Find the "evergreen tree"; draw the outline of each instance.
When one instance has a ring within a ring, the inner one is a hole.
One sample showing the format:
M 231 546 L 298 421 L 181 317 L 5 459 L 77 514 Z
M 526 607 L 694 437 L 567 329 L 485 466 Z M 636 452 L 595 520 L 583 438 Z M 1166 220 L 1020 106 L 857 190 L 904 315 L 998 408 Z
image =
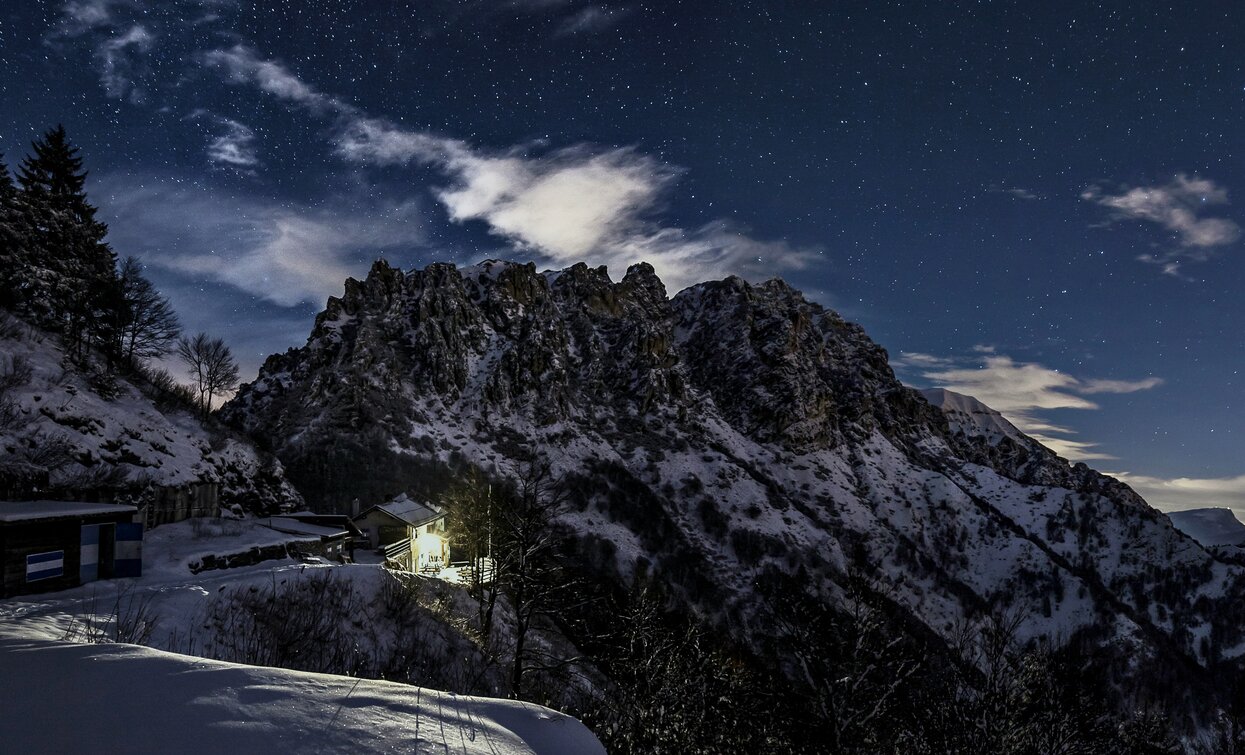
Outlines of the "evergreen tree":
M 33 153 L 23 161 L 18 176 L 23 223 L 29 234 L 25 245 L 24 306 L 37 321 L 62 329 L 72 352 L 80 355 L 83 347 L 91 344 L 112 354 L 117 351 L 120 315 L 123 308 L 114 252 L 104 240 L 108 227 L 95 218 L 97 209 L 86 200 L 85 187 L 86 175 L 78 149 L 70 143 L 63 127 L 58 125 L 32 144 Z
M 8 168 L 0 154 L 0 307 L 8 309 L 16 309 L 20 303 L 22 273 L 25 266 L 22 250 L 21 216 L 18 203 L 19 195 Z

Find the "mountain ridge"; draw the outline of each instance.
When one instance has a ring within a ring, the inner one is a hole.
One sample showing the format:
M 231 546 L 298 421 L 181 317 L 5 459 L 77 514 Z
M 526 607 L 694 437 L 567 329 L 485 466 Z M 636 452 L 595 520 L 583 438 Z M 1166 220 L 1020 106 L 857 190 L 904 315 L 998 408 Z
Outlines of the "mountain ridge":
M 649 265 L 633 265 L 619 283 L 586 264 L 540 274 L 533 265 L 491 261 L 462 270 L 442 262 L 404 273 L 378 261 L 364 281 L 347 281 L 343 297 L 329 299 L 305 346 L 272 357 L 221 413 L 277 453 L 314 506 L 342 508 L 351 489 L 367 497 L 409 489 L 434 497 L 454 468 L 473 465 L 504 478 L 537 449 L 571 482 L 578 506 L 561 521 L 587 567 L 625 582 L 642 573 L 665 580 L 688 603 L 753 645 L 764 632 L 755 587 L 769 575 L 800 572 L 821 601 L 836 601 L 848 572 L 863 571 L 930 632 L 949 640 L 960 623 L 1001 611 L 1018 612 L 1022 638 L 1065 638 L 1088 632 L 1115 650 L 1121 668 L 1143 657 L 1192 672 L 1245 654 L 1241 622 L 1245 571 L 1210 554 L 1117 480 L 1068 462 L 994 418 L 983 429 L 963 402 L 940 409 L 896 379 L 883 350 L 860 329 L 778 280 L 753 285 L 737 277 L 699 284 L 669 297 Z

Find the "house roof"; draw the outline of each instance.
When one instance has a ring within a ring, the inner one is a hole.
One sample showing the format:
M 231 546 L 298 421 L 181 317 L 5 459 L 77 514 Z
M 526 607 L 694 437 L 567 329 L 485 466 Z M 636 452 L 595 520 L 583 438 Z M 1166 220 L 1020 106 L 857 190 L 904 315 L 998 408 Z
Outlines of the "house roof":
M 438 510 L 429 504 L 420 503 L 411 499 L 404 493 L 391 501 L 371 507 L 355 518 L 355 522 L 365 518 L 373 511 L 379 511 L 411 527 L 419 527 L 445 517 L 445 513 Z
M 97 503 L 50 501 L 0 502 L 0 522 L 11 522 L 106 514 L 131 514 L 137 511 L 136 507 L 128 505 Z
M 328 538 L 343 537 L 350 533 L 346 530 L 336 527 L 329 527 L 316 524 L 301 522 L 294 518 L 282 517 L 272 517 L 258 520 L 260 524 L 276 531 L 289 534 L 318 536 L 322 538 Z

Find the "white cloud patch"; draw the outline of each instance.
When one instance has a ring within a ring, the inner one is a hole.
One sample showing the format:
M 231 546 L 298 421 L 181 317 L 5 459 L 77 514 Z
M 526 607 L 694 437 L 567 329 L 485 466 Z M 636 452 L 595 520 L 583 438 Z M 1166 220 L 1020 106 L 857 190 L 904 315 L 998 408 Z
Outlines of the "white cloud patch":
M 208 133 L 205 151 L 208 162 L 214 167 L 225 168 L 252 175 L 260 164 L 256 143 L 256 135 L 253 129 L 237 120 L 222 116 L 205 109 L 199 108 L 190 113 L 184 120 L 206 124 Z
M 255 132 L 240 122 L 226 118 L 222 120 L 225 132 L 211 139 L 207 146 L 207 155 L 209 162 L 238 168 L 249 169 L 259 164 L 255 146 Z
M 62 36 L 75 36 L 95 28 L 111 24 L 113 20 L 110 6 L 116 3 L 112 0 L 83 0 L 68 3 L 64 6 L 62 23 L 59 31 Z
M 1066 409 L 1095 410 L 1100 406 L 1084 396 L 1104 394 L 1123 394 L 1152 389 L 1162 384 L 1161 378 L 1151 377 L 1138 380 L 1084 379 L 1033 362 L 1018 362 L 1008 356 L 973 348 L 980 355 L 966 359 L 951 359 L 922 354 L 902 353 L 896 365 L 918 371 L 921 377 L 935 386 L 973 397 L 1002 414 L 1019 429 L 1062 456 L 1075 461 L 1114 458 L 1098 450 L 1097 444 L 1072 438 L 1075 432 L 1067 427 L 1055 424 L 1042 416 L 1043 411 Z
M 1106 224 L 1127 221 L 1143 221 L 1157 225 L 1172 234 L 1177 246 L 1173 249 L 1138 258 L 1148 263 L 1159 265 L 1165 274 L 1182 278 L 1181 263 L 1205 261 L 1211 257 L 1215 249 L 1235 243 L 1241 236 L 1241 226 L 1227 218 L 1205 216 L 1211 208 L 1228 204 L 1227 189 L 1210 180 L 1179 174 L 1166 184 L 1146 187 L 1120 187 L 1118 193 L 1111 193 L 1098 186 L 1090 186 L 1081 193 L 1081 198 L 1111 210 Z
M 345 278 L 364 274 L 370 261 L 387 250 L 410 248 L 426 241 L 419 202 L 359 205 L 350 197 L 341 197 L 315 208 L 281 205 L 257 198 L 226 199 L 197 187 L 157 178 L 136 183 L 128 177 L 112 176 L 101 179 L 99 191 L 112 221 L 112 243 L 141 255 L 149 265 L 208 278 L 285 307 L 304 303 L 321 304 L 328 295 L 339 293 Z
M 100 66 L 100 76 L 106 95 L 113 98 L 129 97 L 134 101 L 142 101 L 144 94 L 134 83 L 137 73 L 143 68 L 145 55 L 151 50 L 155 37 L 146 27 L 136 24 L 123 33 L 106 40 L 96 48 L 96 57 Z

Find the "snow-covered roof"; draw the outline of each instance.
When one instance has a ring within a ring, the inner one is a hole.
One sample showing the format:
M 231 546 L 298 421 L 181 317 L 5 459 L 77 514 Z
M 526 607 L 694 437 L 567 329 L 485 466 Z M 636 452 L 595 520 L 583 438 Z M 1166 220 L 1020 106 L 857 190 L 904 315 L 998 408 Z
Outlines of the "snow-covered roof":
M 53 501 L 0 502 L 0 522 L 14 522 L 87 515 L 136 513 L 136 507 L 128 505 L 96 503 Z
M 287 517 L 271 517 L 258 520 L 259 524 L 279 532 L 300 535 L 312 535 L 322 537 L 334 537 L 348 535 L 347 531 L 343 529 L 302 522 L 296 519 Z
M 389 502 L 371 507 L 356 517 L 355 521 L 366 517 L 370 512 L 378 510 L 413 527 L 419 527 L 444 517 L 445 513 L 438 510 L 429 504 L 420 503 L 411 499 L 404 493 Z

